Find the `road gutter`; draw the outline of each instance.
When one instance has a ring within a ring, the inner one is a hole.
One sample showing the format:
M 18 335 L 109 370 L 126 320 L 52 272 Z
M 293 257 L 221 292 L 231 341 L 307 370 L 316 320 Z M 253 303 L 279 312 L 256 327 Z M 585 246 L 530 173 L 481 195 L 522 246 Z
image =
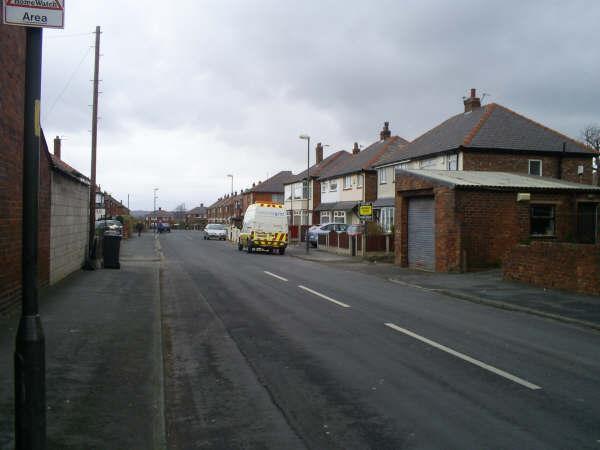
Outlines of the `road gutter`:
M 155 337 L 154 358 L 157 363 L 156 376 L 158 388 L 157 405 L 157 414 L 155 418 L 154 435 L 154 448 L 167 448 L 166 427 L 166 415 L 165 406 L 166 402 L 165 375 L 165 368 L 163 342 L 163 316 L 162 299 L 163 283 L 164 257 L 158 236 L 155 234 L 155 251 L 160 262 L 156 270 L 157 300 L 156 302 L 154 328 L 153 333 Z

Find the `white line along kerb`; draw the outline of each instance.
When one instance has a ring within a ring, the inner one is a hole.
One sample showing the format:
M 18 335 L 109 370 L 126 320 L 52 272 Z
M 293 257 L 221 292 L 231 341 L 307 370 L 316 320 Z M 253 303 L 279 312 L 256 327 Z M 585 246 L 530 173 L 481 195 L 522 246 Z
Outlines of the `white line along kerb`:
M 391 323 L 385 323 L 386 326 L 397 331 L 412 337 L 418 340 L 466 361 L 479 367 L 489 371 L 512 381 L 530 389 L 535 390 L 542 389 L 541 387 L 518 377 L 468 356 L 417 334 Z
M 262 271 L 266 274 L 273 277 L 285 282 L 289 281 L 285 278 L 275 274 L 268 271 Z
M 317 296 L 334 303 L 338 305 L 339 306 L 346 308 L 350 308 L 350 305 L 343 303 L 325 295 L 311 289 L 301 285 L 298 286 L 298 287 Z

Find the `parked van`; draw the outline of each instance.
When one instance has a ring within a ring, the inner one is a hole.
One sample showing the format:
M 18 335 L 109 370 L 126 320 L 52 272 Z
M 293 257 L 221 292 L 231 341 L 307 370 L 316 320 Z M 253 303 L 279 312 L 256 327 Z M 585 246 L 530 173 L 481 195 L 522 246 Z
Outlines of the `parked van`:
M 287 214 L 282 204 L 261 202 L 249 205 L 244 215 L 243 226 L 238 241 L 238 250 L 242 251 L 245 248 L 249 254 L 255 249 L 260 248 L 272 252 L 276 250 L 283 255 L 288 244 L 288 233 Z

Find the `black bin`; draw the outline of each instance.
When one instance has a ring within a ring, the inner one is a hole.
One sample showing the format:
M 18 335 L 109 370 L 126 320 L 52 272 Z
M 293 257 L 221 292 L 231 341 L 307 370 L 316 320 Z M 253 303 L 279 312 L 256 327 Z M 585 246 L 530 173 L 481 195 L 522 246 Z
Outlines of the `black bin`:
M 119 259 L 121 236 L 115 235 L 105 234 L 103 238 L 103 264 L 104 268 L 120 269 L 120 264 Z

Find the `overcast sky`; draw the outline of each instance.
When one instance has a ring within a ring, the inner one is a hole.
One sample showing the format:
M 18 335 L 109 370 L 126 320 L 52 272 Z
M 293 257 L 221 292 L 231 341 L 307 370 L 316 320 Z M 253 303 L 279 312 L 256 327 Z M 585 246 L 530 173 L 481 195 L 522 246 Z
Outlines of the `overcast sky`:
M 326 153 L 351 148 L 354 140 L 365 146 L 377 139 L 383 122 L 389 120 L 392 133 L 411 140 L 463 109 L 462 99 L 472 87 L 488 94 L 483 102 L 497 102 L 578 139 L 584 125 L 600 122 L 600 64 L 598 31 L 600 1 L 497 1 L 494 6 L 482 1 L 272 1 L 228 0 L 129 1 L 67 0 L 65 30 L 45 30 L 42 122 L 49 142 L 54 135 L 65 136 L 62 159 L 89 175 L 93 52 L 94 26 L 102 26 L 100 76 L 102 80 L 99 104 L 98 184 L 125 202 L 129 193 L 131 209 L 152 209 L 154 187 L 160 188 L 158 205 L 168 210 L 183 202 L 189 210 L 202 202 L 208 204 L 231 189 L 227 174 L 233 174 L 235 191 L 282 170 L 300 171 L 306 166 L 306 142 L 298 139 L 300 133 L 310 134 L 313 141 L 327 143 Z

